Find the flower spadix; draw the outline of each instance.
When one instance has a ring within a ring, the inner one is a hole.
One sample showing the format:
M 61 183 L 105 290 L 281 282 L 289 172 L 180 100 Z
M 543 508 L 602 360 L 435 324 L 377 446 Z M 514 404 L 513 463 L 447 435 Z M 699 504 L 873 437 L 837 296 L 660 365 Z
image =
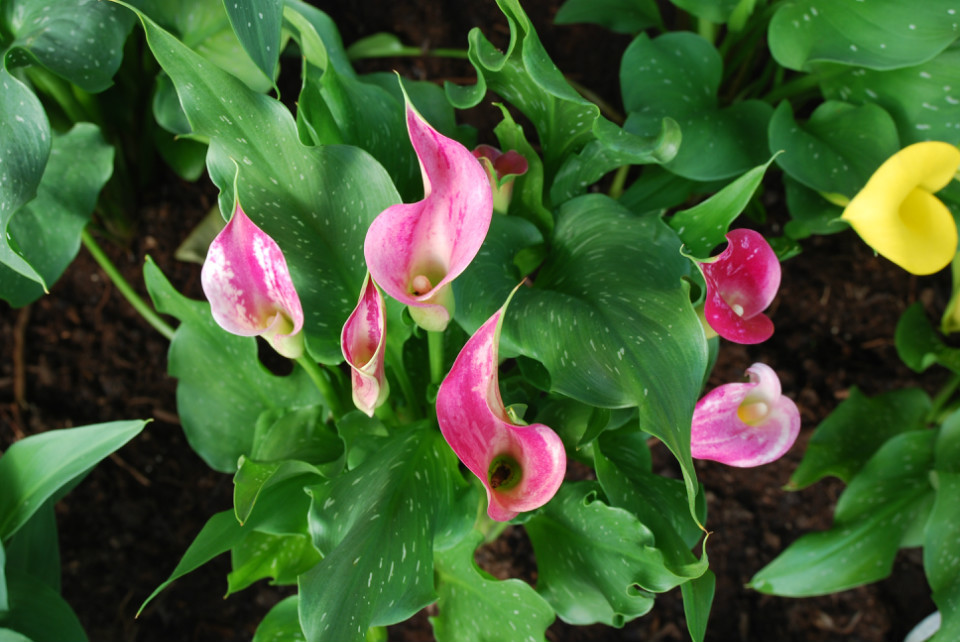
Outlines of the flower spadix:
M 502 214 L 507 213 L 512 196 L 514 179 L 518 176 L 525 174 L 528 169 L 528 162 L 519 152 L 512 150 L 504 152 L 490 145 L 482 144 L 474 149 L 472 153 L 482 164 L 486 172 L 492 189 L 493 201 L 493 211 Z
M 753 467 L 774 461 L 787 452 L 798 436 L 801 423 L 798 408 L 792 400 L 782 395 L 780 382 L 774 370 L 762 363 L 756 363 L 747 369 L 749 383 L 731 383 L 719 386 L 704 396 L 697 404 L 694 411 L 691 435 L 691 451 L 694 458 L 712 460 L 738 467 Z
M 386 334 L 386 310 L 382 296 L 373 280 L 367 273 L 358 303 L 342 329 L 341 338 L 341 346 L 344 357 L 351 368 L 352 386 L 352 395 L 355 406 L 369 416 L 386 400 L 389 392 L 389 386 L 384 373 L 384 358 Z
M 461 144 L 436 132 L 407 101 L 406 120 L 409 135 L 420 164 L 424 187 L 424 200 L 410 204 L 396 204 L 383 211 L 369 227 L 364 244 L 365 261 L 374 280 L 387 294 L 407 305 L 414 320 L 426 330 L 442 331 L 448 324 L 455 308 L 450 282 L 464 271 L 479 250 L 487 233 L 492 215 L 492 193 L 485 171 L 476 158 Z
M 566 465 L 566 457 L 562 441 L 552 429 L 543 424 L 517 425 L 511 423 L 501 397 L 498 382 L 498 343 L 505 306 L 499 310 L 468 340 L 439 389 L 436 402 L 437 418 L 443 436 L 459 458 L 484 485 L 488 501 L 488 516 L 494 520 L 507 522 L 519 513 L 540 507 L 552 498 L 563 481 Z
M 231 219 L 210 245 L 201 272 L 201 286 L 210 304 L 214 320 L 228 332 L 242 336 L 262 336 L 281 355 L 294 359 L 302 355 L 304 348 L 302 331 L 304 316 L 299 297 L 293 285 L 284 255 L 275 241 L 251 221 L 237 202 Z
M 847 205 L 842 216 L 875 251 L 911 273 L 921 275 L 937 272 L 951 262 L 957 250 L 958 234 L 954 219 L 949 210 L 933 193 L 945 187 L 954 177 L 960 165 L 960 150 L 954 145 L 937 141 L 926 141 L 907 146 L 886 160 L 876 171 L 864 187 Z
M 706 282 L 707 290 L 704 306 L 704 316 L 710 327 L 723 338 L 742 344 L 755 344 L 765 341 L 772 335 L 774 328 L 772 321 L 762 313 L 772 302 L 779 287 L 781 276 L 780 264 L 773 250 L 761 234 L 749 229 L 736 229 L 726 234 L 728 245 L 724 251 L 716 257 L 705 261 L 697 261 Z

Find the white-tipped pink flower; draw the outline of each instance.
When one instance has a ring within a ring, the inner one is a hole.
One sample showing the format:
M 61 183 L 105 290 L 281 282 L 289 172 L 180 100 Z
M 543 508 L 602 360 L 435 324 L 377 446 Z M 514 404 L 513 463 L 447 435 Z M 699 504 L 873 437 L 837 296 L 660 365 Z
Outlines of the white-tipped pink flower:
M 753 467 L 774 461 L 786 453 L 798 438 L 801 422 L 798 408 L 792 400 L 782 395 L 780 382 L 774 370 L 762 363 L 756 363 L 746 370 L 751 380 L 747 383 L 730 383 L 715 388 L 698 402 L 694 411 L 691 436 L 691 449 L 693 458 L 713 460 L 736 467 Z
M 474 149 L 472 153 L 482 164 L 486 172 L 492 188 L 493 200 L 493 211 L 502 214 L 507 213 L 512 196 L 513 184 L 516 177 L 525 174 L 528 169 L 528 162 L 520 153 L 514 150 L 503 152 L 493 146 L 482 144 Z
M 384 356 L 386 336 L 386 311 L 383 299 L 375 283 L 368 273 L 365 280 L 357 306 L 344 325 L 341 335 L 341 345 L 344 358 L 351 367 L 353 400 L 356 407 L 369 416 L 386 400 L 389 392 L 389 386 L 384 373 Z
M 302 332 L 304 317 L 299 297 L 293 285 L 284 256 L 276 242 L 249 219 L 237 201 L 232 218 L 210 245 L 201 273 L 202 288 L 211 305 L 211 311 L 216 322 L 228 332 L 242 336 L 263 336 L 277 352 L 289 358 L 297 358 L 303 353 L 304 345 Z
M 566 465 L 566 457 L 562 441 L 552 429 L 542 424 L 520 426 L 511 423 L 502 401 L 498 383 L 498 346 L 504 305 L 468 340 L 439 389 L 436 402 L 437 418 L 443 436 L 459 458 L 482 483 L 486 490 L 489 518 L 499 521 L 508 521 L 519 513 L 540 507 L 552 498 L 563 481 Z
M 383 211 L 369 227 L 364 244 L 365 260 L 373 279 L 390 296 L 407 305 L 414 320 L 426 330 L 443 331 L 453 314 L 454 302 L 450 285 L 453 279 L 465 270 L 479 250 L 487 233 L 492 215 L 492 192 L 483 167 L 465 146 L 436 132 L 407 101 L 406 118 L 409 135 L 420 164 L 424 185 L 424 200 L 410 204 L 396 204 Z
M 772 302 L 779 287 L 781 276 L 780 264 L 773 250 L 761 234 L 749 229 L 737 229 L 727 233 L 728 247 L 715 258 L 697 262 L 706 280 L 707 290 L 704 313 L 707 322 L 713 330 L 723 338 L 742 344 L 755 344 L 767 340 L 775 329 L 770 318 L 762 313 Z

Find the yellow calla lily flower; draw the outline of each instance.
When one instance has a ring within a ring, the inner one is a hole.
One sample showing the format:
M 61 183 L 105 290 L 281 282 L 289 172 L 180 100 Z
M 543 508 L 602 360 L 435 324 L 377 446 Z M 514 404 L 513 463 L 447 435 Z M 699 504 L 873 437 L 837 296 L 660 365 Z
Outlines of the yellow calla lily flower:
M 945 187 L 954 177 L 960 164 L 960 148 L 944 142 L 928 141 L 909 145 L 892 156 L 879 167 L 864 187 L 845 208 L 842 218 L 851 224 L 864 241 L 880 254 L 914 274 L 925 275 L 939 271 L 950 263 L 956 253 L 958 242 L 958 232 L 952 213 L 933 193 Z

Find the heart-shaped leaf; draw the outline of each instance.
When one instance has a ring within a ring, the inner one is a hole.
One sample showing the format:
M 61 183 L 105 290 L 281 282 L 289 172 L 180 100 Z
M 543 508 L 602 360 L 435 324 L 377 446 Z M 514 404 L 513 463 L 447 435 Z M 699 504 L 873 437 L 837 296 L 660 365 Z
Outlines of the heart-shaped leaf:
M 900 0 L 872 0 L 868 2 L 818 2 L 814 0 L 793 0 L 781 4 L 771 20 L 768 35 L 771 52 L 779 64 L 790 69 L 809 70 L 818 62 L 835 62 L 875 69 L 893 69 L 916 65 L 931 59 L 958 38 L 958 8 L 955 0 L 929 0 L 922 3 L 905 3 Z
M 345 146 L 307 147 L 300 143 L 292 115 L 276 100 L 254 93 L 236 79 L 196 54 L 141 14 L 148 41 L 162 67 L 173 80 L 194 133 L 210 138 L 208 165 L 212 179 L 220 188 L 221 212 L 233 212 L 235 184 L 245 211 L 285 252 L 291 274 L 305 311 L 305 330 L 308 351 L 322 363 L 335 364 L 341 362 L 340 329 L 353 308 L 365 274 L 362 249 L 367 226 L 380 211 L 400 200 L 388 175 L 374 159 L 358 148 Z

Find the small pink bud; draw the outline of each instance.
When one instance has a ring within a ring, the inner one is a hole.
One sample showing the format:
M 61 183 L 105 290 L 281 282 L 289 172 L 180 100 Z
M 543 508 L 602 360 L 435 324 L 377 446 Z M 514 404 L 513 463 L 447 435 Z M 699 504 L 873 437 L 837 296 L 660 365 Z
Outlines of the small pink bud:
M 772 335 L 774 328 L 772 321 L 762 313 L 772 302 L 779 287 L 781 276 L 780 264 L 773 250 L 761 234 L 749 229 L 737 229 L 727 233 L 728 247 L 715 258 L 697 262 L 703 274 L 707 287 L 704 315 L 711 328 L 723 338 L 742 344 L 755 344 L 765 341 Z
M 514 178 L 526 173 L 528 169 L 527 161 L 519 152 L 512 150 L 503 153 L 498 148 L 483 144 L 476 147 L 472 153 L 480 161 L 486 172 L 492 188 L 494 212 L 503 214 L 507 212 L 512 196 Z
M 249 219 L 237 201 L 233 216 L 211 244 L 201 271 L 201 286 L 209 302 L 215 321 L 228 332 L 242 336 L 262 336 L 281 354 L 289 358 L 297 358 L 303 353 L 304 345 L 301 331 L 304 320 L 303 311 L 283 254 L 276 242 Z
M 351 367 L 353 398 L 355 406 L 369 416 L 386 400 L 389 392 L 389 386 L 384 373 L 384 356 L 386 336 L 386 310 L 383 299 L 376 285 L 368 274 L 365 280 L 357 306 L 344 325 L 341 335 L 341 345 L 344 358 Z
M 566 457 L 562 441 L 553 430 L 542 424 L 521 426 L 511 423 L 501 397 L 498 382 L 498 346 L 504 305 L 468 340 L 439 389 L 436 402 L 437 418 L 443 436 L 460 459 L 486 488 L 489 518 L 499 521 L 508 521 L 520 512 L 532 510 L 543 505 L 553 497 L 564 479 Z
M 770 366 L 757 362 L 747 369 L 750 383 L 732 383 L 719 386 L 707 394 L 698 402 L 694 411 L 691 435 L 691 451 L 694 458 L 712 460 L 736 467 L 753 467 L 774 461 L 786 453 L 797 439 L 801 424 L 799 410 L 792 400 L 782 395 L 779 379 Z

